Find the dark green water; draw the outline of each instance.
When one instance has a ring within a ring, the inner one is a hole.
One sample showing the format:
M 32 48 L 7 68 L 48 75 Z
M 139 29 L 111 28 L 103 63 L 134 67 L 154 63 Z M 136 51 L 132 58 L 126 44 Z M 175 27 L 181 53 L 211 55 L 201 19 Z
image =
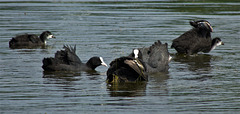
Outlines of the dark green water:
M 238 113 L 240 110 L 240 42 L 240 4 L 239 0 L 208 0 L 210 1 L 202 0 L 155 0 L 151 1 L 145 0 L 105 0 L 107 1 L 97 0 L 93 1 L 89 0 L 84 1 L 76 0 L 51 0 L 47 1 L 43 0 L 30 1 L 26 0 L 2 0 L 0 3 L 0 98 L 0 113 L 179 113 Z M 62 49 L 62 44 L 77 45 L 77 53 L 82 61 L 86 62 L 90 56 L 102 56 L 108 64 L 115 58 L 129 54 L 133 48 L 149 46 L 158 39 L 169 44 L 169 51 L 173 57 L 170 66 L 169 73 L 162 73 L 150 75 L 148 83 L 118 85 L 110 86 L 105 83 L 107 68 L 101 67 L 97 68 L 98 73 L 90 74 L 85 72 L 69 73 L 59 73 L 47 74 L 43 72 L 41 60 L 45 57 L 53 57 L 56 51 Z M 208 54 L 201 54 L 191 57 L 180 57 L 173 55 L 177 52 L 170 48 L 172 40 L 191 28 L 188 22 L 196 19 L 206 19 L 211 23 L 214 29 L 211 37 L 221 37 L 225 45 L 217 48 Z M 8 41 L 17 34 L 30 33 L 40 34 L 44 30 L 50 30 L 57 38 L 48 41 L 48 46 L 43 49 L 8 49 Z

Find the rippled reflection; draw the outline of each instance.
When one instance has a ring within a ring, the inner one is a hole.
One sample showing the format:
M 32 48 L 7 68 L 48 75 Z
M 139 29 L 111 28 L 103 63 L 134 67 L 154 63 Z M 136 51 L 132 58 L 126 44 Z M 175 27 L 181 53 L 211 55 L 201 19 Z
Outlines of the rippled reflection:
M 175 56 L 173 60 L 177 62 L 180 62 L 182 64 L 186 64 L 188 69 L 188 70 L 193 72 L 194 76 L 186 77 L 183 79 L 190 80 L 198 80 L 203 81 L 205 80 L 214 77 L 211 75 L 207 75 L 212 71 L 213 65 L 211 65 L 212 59 L 217 57 L 214 57 L 214 56 L 207 54 L 200 54 L 188 56 L 188 55 L 175 54 Z
M 146 95 L 145 90 L 146 92 L 146 88 L 147 82 L 140 82 L 132 83 L 128 82 L 130 83 L 125 83 L 107 84 L 107 89 L 110 95 L 110 96 L 115 97 L 121 96 L 128 97 L 143 96 L 145 96 Z
M 78 81 L 82 78 L 77 78 L 75 77 L 81 76 L 81 72 L 63 72 L 59 71 L 53 72 L 43 71 L 43 78 L 55 79 L 58 80 L 56 79 L 64 80 L 64 84 L 65 82 L 69 82 L 69 83 L 73 81 Z
M 173 60 L 177 62 L 179 62 L 183 64 L 187 64 L 188 65 L 188 69 L 191 71 L 195 72 L 199 72 L 199 73 L 203 71 L 206 72 L 210 72 L 212 68 L 211 64 L 211 60 L 213 56 L 211 55 L 205 54 L 201 54 L 193 55 L 189 56 L 176 54 Z

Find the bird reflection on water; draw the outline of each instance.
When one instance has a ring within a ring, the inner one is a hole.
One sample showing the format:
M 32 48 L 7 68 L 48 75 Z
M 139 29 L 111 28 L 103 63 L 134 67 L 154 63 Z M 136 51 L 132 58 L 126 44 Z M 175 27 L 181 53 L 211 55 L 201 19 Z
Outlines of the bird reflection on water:
M 128 97 L 145 96 L 146 94 L 146 88 L 147 82 L 129 82 L 125 83 L 121 83 L 107 84 L 107 89 L 111 97 L 117 97 L 121 96 Z
M 149 80 L 151 82 L 149 86 L 149 82 L 144 81 L 138 82 L 131 82 L 119 83 L 115 83 L 107 84 L 107 90 L 110 96 L 113 97 L 133 97 L 142 96 L 146 96 L 146 92 L 147 86 L 151 88 L 153 90 L 155 90 L 161 93 L 157 93 L 156 92 L 157 96 L 162 95 L 166 95 L 168 92 L 167 81 L 169 78 L 169 77 L 168 73 L 162 73 L 158 72 L 160 73 L 150 73 L 149 76 Z
M 188 56 L 189 55 L 176 54 L 173 60 L 176 62 L 180 62 L 182 64 L 187 64 L 187 66 L 188 70 L 193 72 L 195 75 L 199 75 L 196 77 L 192 78 L 188 78 L 186 79 L 195 80 L 205 80 L 209 78 L 211 78 L 213 77 L 208 75 L 211 71 L 213 67 L 212 63 L 210 62 L 214 61 L 214 58 L 217 58 L 212 55 L 206 54 L 200 54 Z
M 68 81 L 77 81 L 80 79 L 75 77 L 80 76 L 81 76 L 81 72 L 71 72 L 59 71 L 51 72 L 47 71 L 43 71 L 43 78 L 54 79 L 62 79 Z

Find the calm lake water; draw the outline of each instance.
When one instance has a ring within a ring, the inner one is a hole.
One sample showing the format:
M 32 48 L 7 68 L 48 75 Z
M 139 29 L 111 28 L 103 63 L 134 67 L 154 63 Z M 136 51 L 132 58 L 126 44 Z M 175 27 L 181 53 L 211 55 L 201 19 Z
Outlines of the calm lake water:
M 151 0 L 72 0 L 36 0 L 31 2 L 30 0 L 1 0 L 0 5 L 0 100 L 0 113 L 113 113 L 215 113 L 219 112 L 228 113 L 236 113 L 240 111 L 240 29 L 240 0 Z M 97 72 L 92 74 L 84 72 L 75 72 L 65 73 L 61 72 L 49 73 L 45 73 L 41 67 L 43 57 L 53 57 L 55 52 L 62 49 L 64 44 L 73 45 L 77 45 L 77 53 L 81 60 L 85 62 L 92 56 L 102 56 L 108 65 L 115 58 L 129 54 L 133 48 L 149 46 L 158 39 L 169 44 L 169 51 L 174 58 L 170 63 L 169 73 L 150 74 L 149 81 L 145 83 L 114 85 L 109 85 L 105 83 L 107 67 L 97 67 Z M 219 47 L 207 54 L 200 54 L 196 56 L 188 57 L 183 57 L 175 56 L 176 51 L 170 48 L 172 40 L 191 28 L 188 22 L 197 19 L 206 19 L 211 23 L 214 29 L 211 37 L 220 37 L 224 41 L 225 45 Z M 46 30 L 50 31 L 58 38 L 49 40 L 46 48 L 30 49 L 9 49 L 8 45 L 8 41 L 16 35 L 27 33 L 33 33 L 38 34 Z

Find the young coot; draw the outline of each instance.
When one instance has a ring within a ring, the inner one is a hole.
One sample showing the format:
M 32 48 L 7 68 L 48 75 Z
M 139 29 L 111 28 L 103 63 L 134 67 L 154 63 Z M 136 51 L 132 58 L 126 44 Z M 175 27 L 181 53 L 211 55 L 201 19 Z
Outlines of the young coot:
M 9 47 L 13 49 L 16 48 L 25 48 L 32 47 L 41 46 L 46 44 L 46 40 L 48 39 L 55 38 L 52 34 L 52 33 L 48 31 L 44 31 L 39 37 L 37 35 L 33 34 L 29 34 L 19 35 L 15 37 L 12 38 L 9 42 Z
M 146 68 L 144 64 L 141 60 L 137 58 L 131 57 L 127 56 L 129 57 L 121 57 L 116 59 L 110 63 L 110 66 L 108 70 L 107 71 L 107 78 L 106 82 L 109 83 L 115 83 L 128 82 L 132 82 L 147 81 L 148 79 L 148 75 L 146 73 Z
M 42 68 L 46 71 L 90 71 L 95 70 L 95 68 L 101 65 L 106 66 L 107 68 L 107 64 L 104 62 L 102 57 L 93 57 L 88 60 L 86 64 L 82 62 L 76 54 L 76 46 L 74 46 L 74 48 L 70 46 L 65 45 L 62 47 L 66 50 L 61 50 L 56 52 L 55 54 L 55 58 L 51 57 L 49 58 L 45 58 L 41 61 L 43 62 Z
M 162 44 L 160 40 L 158 40 L 151 46 L 146 48 L 142 48 L 134 49 L 133 53 L 129 55 L 132 56 L 136 56 L 136 54 L 139 59 L 142 59 L 146 66 L 147 72 L 150 73 L 163 72 L 167 72 L 169 68 L 169 65 L 168 65 L 172 57 L 170 55 L 168 51 L 168 43 Z M 135 55 L 134 53 L 135 51 Z
M 205 20 L 200 20 L 198 21 L 190 21 L 190 25 L 194 27 L 194 28 L 186 32 L 178 37 L 179 38 L 174 39 L 172 44 L 171 48 L 175 48 L 175 49 L 178 53 L 191 55 L 192 54 L 197 54 L 198 52 L 202 52 L 207 53 L 214 49 L 215 49 L 215 47 L 220 45 L 224 45 L 224 44 L 219 37 L 212 39 L 211 37 L 211 33 L 213 30 L 209 22 Z

